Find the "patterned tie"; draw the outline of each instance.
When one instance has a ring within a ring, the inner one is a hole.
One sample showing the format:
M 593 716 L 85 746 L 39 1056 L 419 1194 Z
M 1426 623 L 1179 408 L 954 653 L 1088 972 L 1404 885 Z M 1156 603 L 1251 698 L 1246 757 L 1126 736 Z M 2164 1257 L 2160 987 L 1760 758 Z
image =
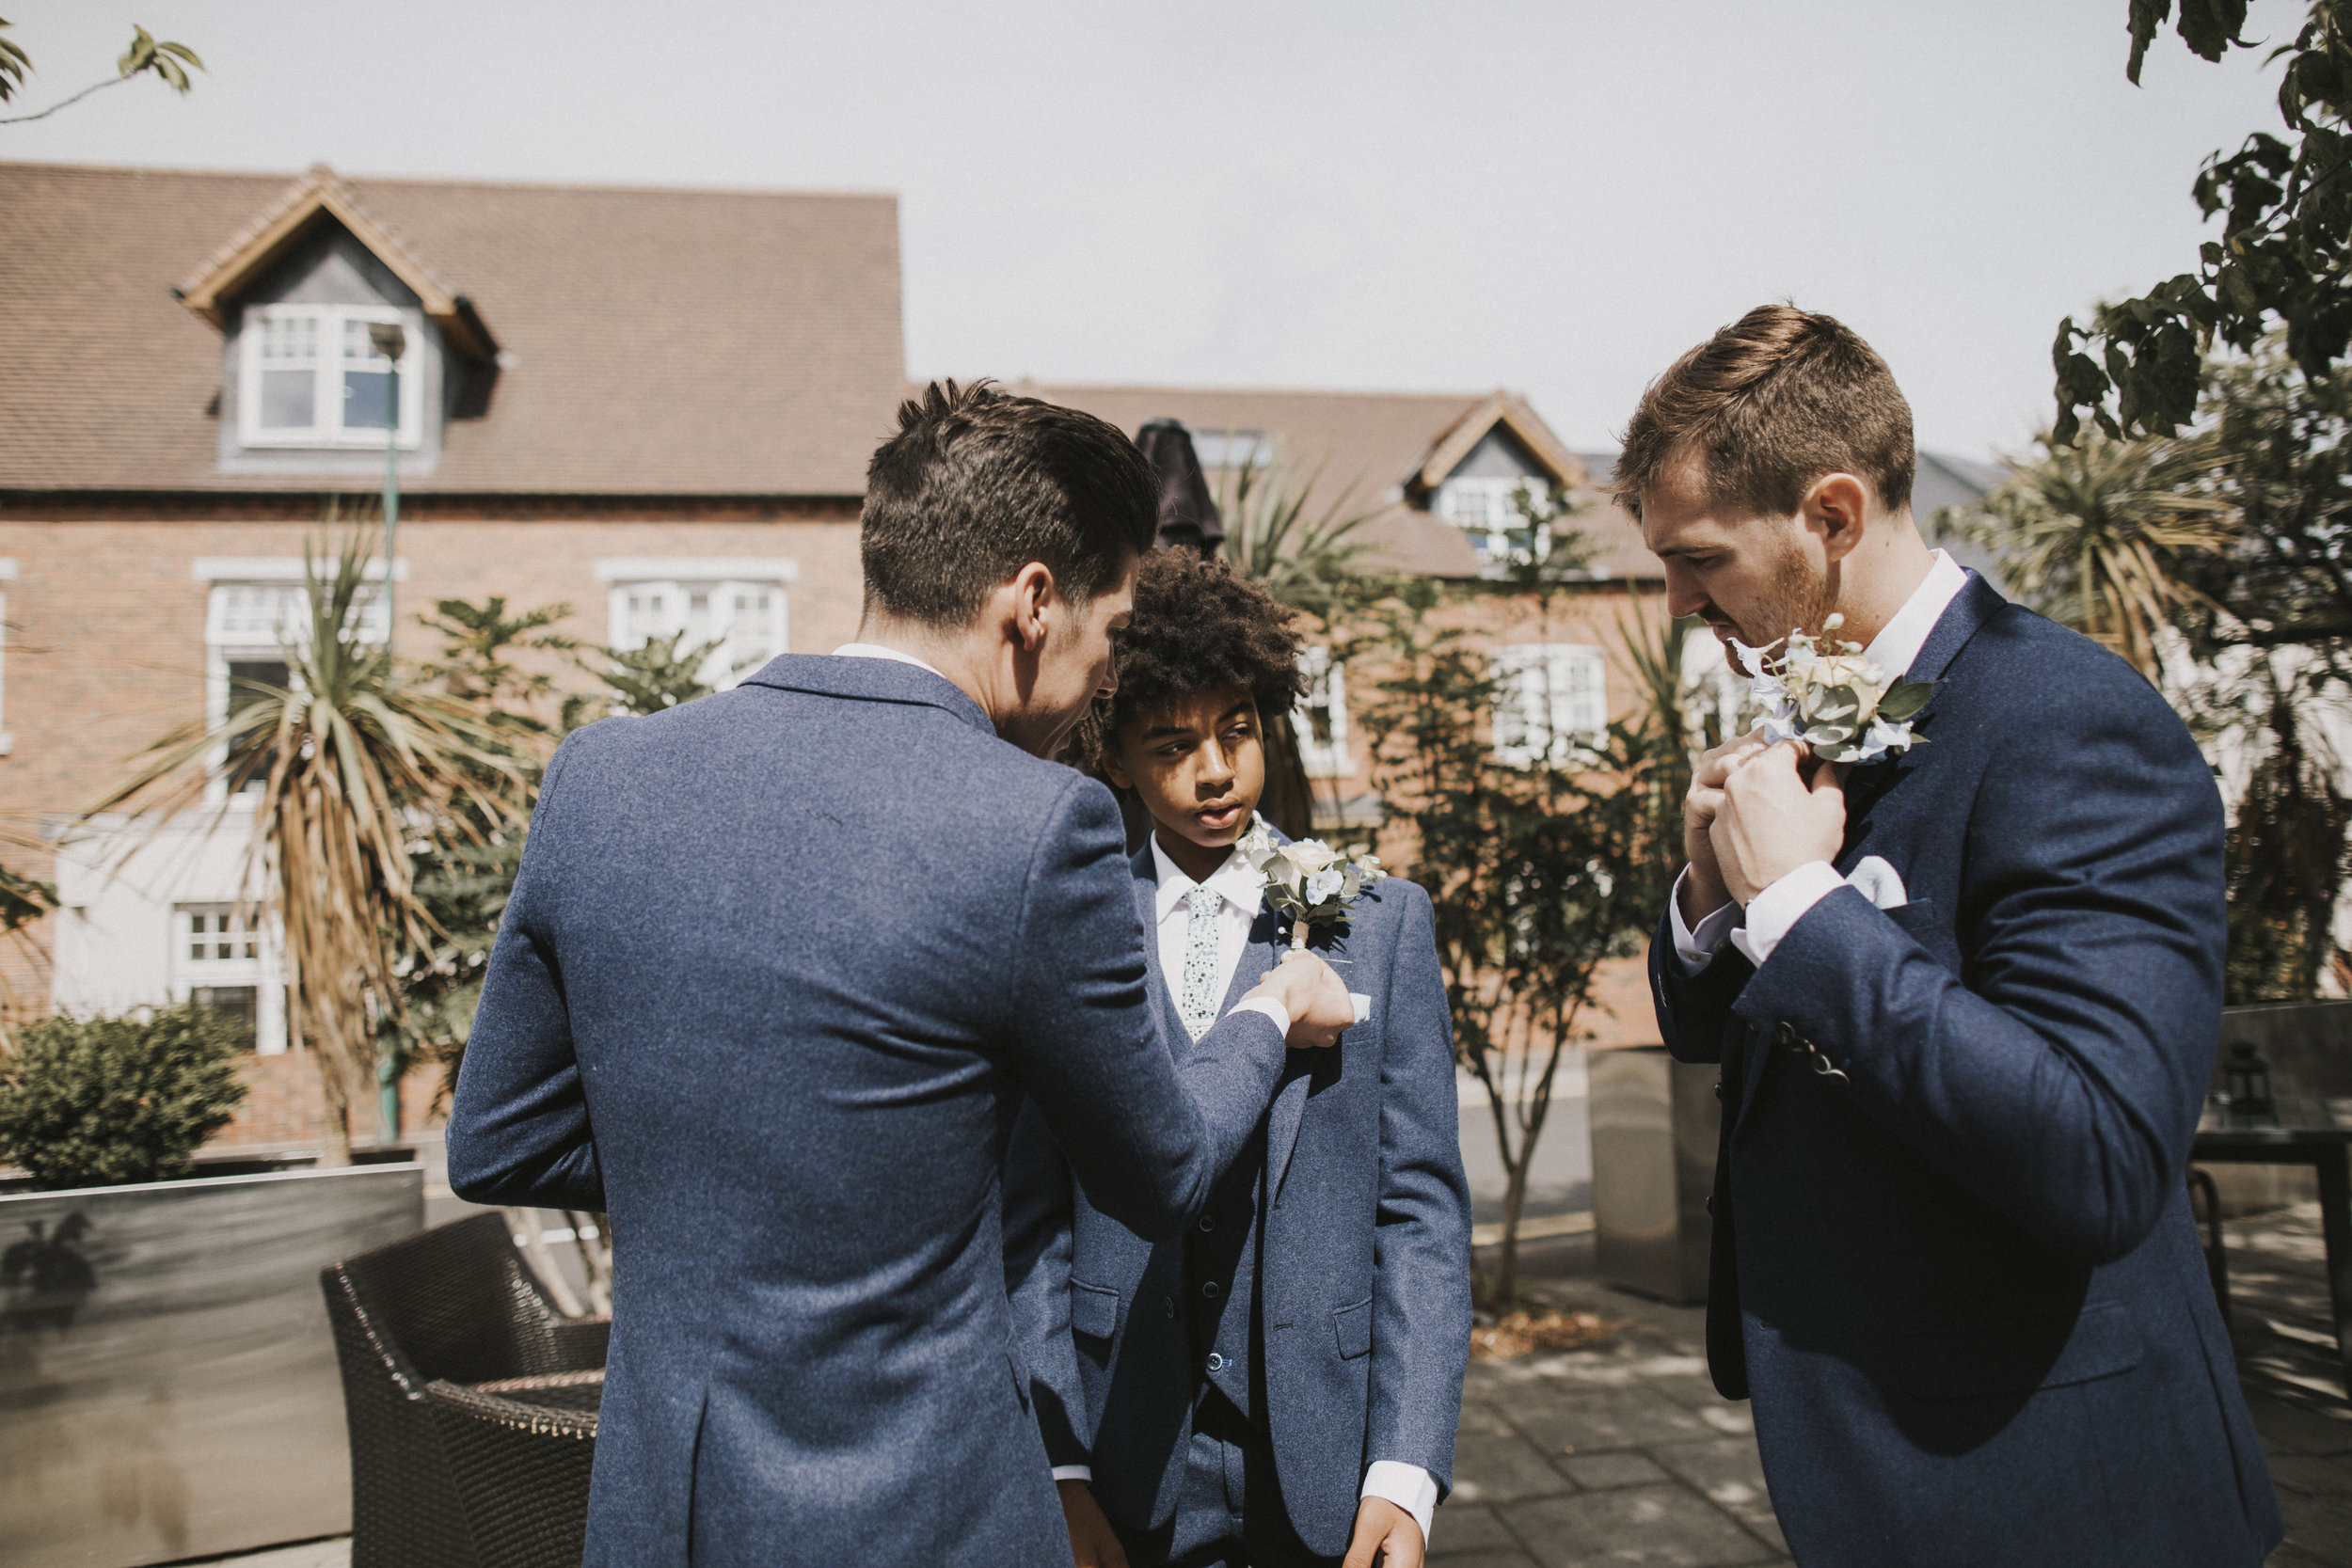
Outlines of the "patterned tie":
M 1186 897 L 1188 910 L 1187 937 L 1180 1003 L 1181 1016 L 1193 1039 L 1198 1040 L 1213 1023 L 1222 998 L 1218 972 L 1218 919 L 1224 901 L 1219 895 L 1205 887 L 1196 887 Z

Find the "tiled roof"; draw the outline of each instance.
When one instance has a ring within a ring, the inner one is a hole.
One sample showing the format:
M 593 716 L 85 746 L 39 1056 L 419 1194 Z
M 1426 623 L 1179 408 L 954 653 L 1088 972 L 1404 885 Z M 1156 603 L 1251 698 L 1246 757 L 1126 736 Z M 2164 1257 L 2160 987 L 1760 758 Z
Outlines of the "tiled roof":
M 449 421 L 437 471 L 403 482 L 419 492 L 858 496 L 872 449 L 889 431 L 903 381 L 896 202 L 891 197 L 353 179 L 350 198 L 435 278 L 478 306 L 506 355 L 485 415 Z M 216 466 L 220 335 L 174 298 L 172 287 L 203 272 L 289 198 L 285 177 L 0 163 L 0 488 L 175 490 L 318 488 L 318 476 L 223 475 Z
M 1459 438 L 1471 415 L 1490 423 L 1504 403 L 1537 428 L 1540 457 L 1566 467 L 1576 460 L 1524 403 L 1510 394 L 1344 392 L 1020 385 L 1009 388 L 1089 411 L 1132 434 L 1151 418 L 1176 418 L 1195 431 L 1254 431 L 1275 439 L 1283 467 L 1299 476 L 1318 475 L 1310 499 L 1310 515 L 1352 491 L 1351 501 L 1376 514 L 1359 531 L 1382 566 L 1434 576 L 1469 578 L 1479 574 L 1477 558 L 1466 536 L 1453 525 L 1408 502 L 1406 492 L 1443 447 L 1457 461 L 1474 441 Z M 1656 578 L 1661 570 L 1628 515 L 1604 500 L 1575 519 L 1596 551 L 1592 565 L 1597 576 Z

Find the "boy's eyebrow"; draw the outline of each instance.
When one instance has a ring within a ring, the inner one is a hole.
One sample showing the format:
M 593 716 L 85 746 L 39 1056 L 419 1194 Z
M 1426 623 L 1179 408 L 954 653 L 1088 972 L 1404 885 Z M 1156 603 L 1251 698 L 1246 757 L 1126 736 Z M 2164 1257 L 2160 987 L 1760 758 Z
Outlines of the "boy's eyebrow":
M 1147 742 L 1159 737 L 1189 736 L 1195 732 L 1191 725 L 1164 723 L 1146 727 L 1140 737 Z M 1254 705 L 1251 699 L 1243 699 L 1218 716 L 1212 727 L 1219 727 L 1236 717 L 1253 712 Z

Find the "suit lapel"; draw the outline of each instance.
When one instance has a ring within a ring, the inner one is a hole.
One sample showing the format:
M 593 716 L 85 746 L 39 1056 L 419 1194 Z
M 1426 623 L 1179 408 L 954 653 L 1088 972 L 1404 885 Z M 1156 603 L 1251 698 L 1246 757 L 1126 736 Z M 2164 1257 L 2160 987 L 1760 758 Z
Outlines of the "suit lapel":
M 1269 1114 L 1266 1166 L 1268 1201 L 1279 1198 L 1300 1132 L 1317 1071 L 1327 1062 L 1335 1068 L 1340 1045 L 1311 1053 L 1291 1052 L 1285 1067 L 1285 1075 Z M 1261 974 L 1279 958 L 1279 916 L 1268 907 L 1263 907 L 1252 934 L 1250 957 L 1263 956 Z M 1334 937 L 1325 957 L 1343 957 L 1344 937 Z
M 1944 694 L 1941 689 L 1915 719 L 1930 745 L 1853 769 L 1847 784 L 1848 828 L 1837 864 L 1841 872 L 1850 871 L 1864 847 L 1862 841 L 1871 808 L 1932 758 L 1931 721 Z M 1965 644 L 2007 601 L 1980 576 L 1971 570 L 1966 584 L 1938 620 L 1905 677 L 1916 681 L 1941 681 Z
M 1964 587 L 1946 609 L 1906 674 L 1906 679 L 1942 681 L 1967 642 L 2008 601 L 1973 569 Z M 1927 747 L 1853 769 L 1847 784 L 1847 830 L 1836 867 L 1843 876 L 1867 853 L 1870 812 L 1880 801 L 1933 757 L 1932 735 Z M 1742 1091 L 1737 1115 L 1744 1121 L 1758 1092 L 1766 1065 L 1776 1050 L 1767 1037 L 1753 1034 L 1742 1038 Z M 1944 699 L 1946 688 L 1940 688 L 1915 721 L 1925 727 Z

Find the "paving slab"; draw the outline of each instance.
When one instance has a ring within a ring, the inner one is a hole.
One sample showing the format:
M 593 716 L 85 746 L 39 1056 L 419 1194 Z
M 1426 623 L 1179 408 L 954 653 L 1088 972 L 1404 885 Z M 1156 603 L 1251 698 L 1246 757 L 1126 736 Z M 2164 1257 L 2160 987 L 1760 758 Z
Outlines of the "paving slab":
M 1638 1450 L 1620 1451 L 1565 1457 L 1555 1463 L 1581 1490 L 1605 1490 L 1627 1486 L 1649 1484 L 1673 1479 L 1658 1461 Z
M 1571 1484 L 1531 1442 L 1515 1433 L 1465 1434 L 1457 1437 L 1454 1468 L 1454 1495 L 1466 1502 L 1496 1504 L 1571 1491 Z
M 1498 1518 L 1493 1508 L 1461 1501 L 1458 1492 L 1438 1510 L 1432 1524 L 1431 1556 L 1445 1556 L 1493 1551 L 1515 1552 L 1520 1548 L 1518 1539 Z
M 1778 1553 L 1687 1488 L 1672 1484 L 1574 1495 L 1511 1505 L 1501 1512 L 1504 1520 L 1546 1568 L 1582 1568 L 1586 1565 L 1640 1565 L 1644 1568 L 1717 1568 L 1772 1561 Z

